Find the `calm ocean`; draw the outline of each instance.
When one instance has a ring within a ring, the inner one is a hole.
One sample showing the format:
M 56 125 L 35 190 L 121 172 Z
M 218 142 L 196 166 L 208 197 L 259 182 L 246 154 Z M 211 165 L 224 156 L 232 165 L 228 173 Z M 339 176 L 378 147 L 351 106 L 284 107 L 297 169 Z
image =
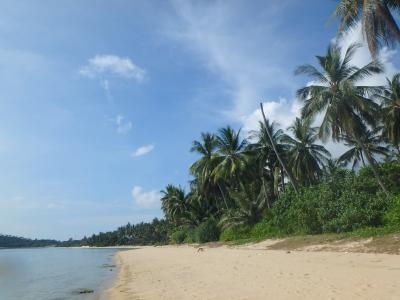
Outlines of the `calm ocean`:
M 82 300 L 103 299 L 104 295 L 104 291 L 111 283 L 117 271 L 114 265 L 113 253 L 121 249 L 85 249 L 63 248 L 37 248 L 35 249 L 0 249 L 0 300 L 64 300 L 68 299 L 75 300 Z M 95 291 L 91 294 L 80 294 L 76 292 L 80 289 L 90 289 Z

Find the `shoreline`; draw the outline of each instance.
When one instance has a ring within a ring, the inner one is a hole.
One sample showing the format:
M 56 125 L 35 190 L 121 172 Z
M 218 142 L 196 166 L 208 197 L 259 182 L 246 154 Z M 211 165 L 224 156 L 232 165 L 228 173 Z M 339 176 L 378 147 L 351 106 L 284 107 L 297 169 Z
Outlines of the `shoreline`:
M 206 245 L 200 246 L 202 252 L 192 245 L 152 247 L 148 246 L 114 253 L 118 271 L 113 286 L 107 290 L 108 300 L 155 299 L 257 299 L 353 299 L 397 299 L 400 288 L 400 256 L 387 254 L 309 251 L 266 250 L 265 246 L 269 241 L 256 244 L 232 247 L 226 246 L 210 247 Z

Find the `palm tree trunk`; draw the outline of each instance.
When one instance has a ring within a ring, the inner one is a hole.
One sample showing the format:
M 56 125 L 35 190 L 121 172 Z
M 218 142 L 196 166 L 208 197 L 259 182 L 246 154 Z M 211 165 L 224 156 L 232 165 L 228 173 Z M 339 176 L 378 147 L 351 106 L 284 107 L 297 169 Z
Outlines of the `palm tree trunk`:
M 366 165 L 364 159 L 364 157 L 362 152 L 361 150 L 360 156 L 361 154 L 361 159 L 364 167 Z
M 281 180 L 282 190 L 284 193 L 285 189 L 284 176 L 284 171 L 282 167 L 281 168 Z
M 269 208 L 271 207 L 270 202 L 268 197 L 267 192 L 265 185 L 265 180 L 263 175 L 261 175 L 262 182 L 262 186 L 264 191 L 265 199 L 266 197 L 267 207 Z
M 296 183 L 293 177 L 286 167 L 279 154 L 276 148 L 275 144 L 269 131 L 267 125 L 267 121 L 264 112 L 263 108 L 263 104 L 261 101 L 260 105 L 263 118 L 267 133 L 274 151 L 277 157 L 279 162 L 287 175 L 288 176 L 293 187 L 296 193 L 297 194 L 298 194 L 298 190 L 296 184 Z
M 225 196 L 221 187 L 219 183 L 217 183 L 217 185 L 220 191 L 224 202 L 226 207 L 227 210 L 228 208 L 228 207 Z
M 382 181 L 380 177 L 376 168 L 375 162 L 371 156 L 369 152 L 364 146 L 361 142 L 361 141 L 357 139 L 357 141 L 361 147 L 365 154 L 373 173 L 378 183 L 383 191 L 387 197 L 390 197 L 390 193 L 389 192 Z

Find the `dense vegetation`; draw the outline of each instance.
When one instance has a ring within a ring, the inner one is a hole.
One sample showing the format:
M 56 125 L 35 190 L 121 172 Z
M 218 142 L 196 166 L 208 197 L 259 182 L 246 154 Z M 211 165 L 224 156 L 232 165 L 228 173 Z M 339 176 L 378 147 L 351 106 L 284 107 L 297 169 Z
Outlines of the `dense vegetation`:
M 36 247 L 42 247 L 53 246 L 58 245 L 59 242 L 55 240 L 40 239 L 31 239 L 13 236 L 7 235 L 1 235 L 0 233 L 0 248 L 15 248 Z
M 195 241 L 218 240 L 221 229 L 224 240 L 252 235 L 261 237 L 292 234 L 311 234 L 331 232 L 345 232 L 367 227 L 374 227 L 386 225 L 399 226 L 400 172 L 400 73 L 387 80 L 387 86 L 366 86 L 359 83 L 372 75 L 384 73 L 382 64 L 376 59 L 360 68 L 351 63 L 358 46 L 354 44 L 345 49 L 331 43 L 325 56 L 317 56 L 318 67 L 309 64 L 298 67 L 294 73 L 308 75 L 312 82 L 297 91 L 297 99 L 303 103 L 300 116 L 286 132 L 270 121 L 264 117 L 257 130 L 246 136 L 228 126 L 215 133 L 203 133 L 200 140 L 193 142 L 192 151 L 198 153 L 200 157 L 189 169 L 193 177 L 188 194 L 180 187 L 168 185 L 163 192 L 162 207 L 168 222 L 176 229 L 170 236 L 171 241 L 177 243 Z M 332 159 L 331 155 L 324 145 L 329 140 L 347 145 L 348 150 L 336 159 Z
M 128 223 L 127 225 L 119 227 L 117 230 L 98 234 L 94 234 L 90 237 L 85 237 L 80 241 L 76 241 L 82 246 L 107 246 L 130 245 L 155 245 L 166 244 L 168 241 L 169 224 L 164 220 L 159 220 L 156 218 L 150 223 L 141 223 L 133 225 Z

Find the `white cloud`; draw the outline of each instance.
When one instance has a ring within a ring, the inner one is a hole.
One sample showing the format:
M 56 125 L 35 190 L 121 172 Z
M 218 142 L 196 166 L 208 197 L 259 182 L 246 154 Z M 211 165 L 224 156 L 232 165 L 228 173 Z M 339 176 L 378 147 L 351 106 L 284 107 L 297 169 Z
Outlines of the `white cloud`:
M 108 76 L 113 76 L 120 77 L 126 79 L 134 79 L 140 82 L 144 79 L 146 74 L 145 70 L 139 67 L 132 62 L 130 58 L 124 58 L 114 55 L 97 55 L 87 61 L 89 62 L 79 70 L 80 74 L 89 78 L 102 78 Z M 109 84 L 107 81 L 107 85 Z
M 147 145 L 145 145 L 140 147 L 135 150 L 132 154 L 133 157 L 139 157 L 147 154 L 153 150 L 155 146 L 151 144 Z
M 115 123 L 116 127 L 116 132 L 119 134 L 125 134 L 129 132 L 132 128 L 132 122 L 128 120 L 127 121 L 123 115 L 118 115 L 113 122 Z
M 371 62 L 372 58 L 367 45 L 364 39 L 360 22 L 354 29 L 350 30 L 339 40 L 339 44 L 342 48 L 343 52 L 347 49 L 349 45 L 354 43 L 358 43 L 362 46 L 356 52 L 352 61 L 352 64 L 358 67 L 362 67 Z M 393 63 L 393 58 L 397 51 L 398 50 L 391 50 L 385 47 L 380 50 L 378 55 L 378 59 L 383 63 L 384 67 L 384 73 L 368 77 L 368 78 L 360 82 L 360 84 L 367 85 L 386 85 L 386 77 L 392 77 L 394 74 L 399 72 L 399 70 Z
M 271 0 L 263 12 L 263 19 L 248 23 L 248 15 L 243 13 L 248 7 L 245 3 L 217 1 L 207 2 L 177 0 L 172 2 L 177 15 L 174 19 L 172 29 L 167 33 L 169 37 L 176 40 L 195 53 L 205 64 L 210 70 L 225 82 L 227 98 L 233 99 L 228 108 L 223 112 L 225 116 L 238 120 L 253 110 L 269 89 L 293 88 L 292 81 L 288 80 L 284 71 L 285 55 L 291 47 L 287 44 L 291 41 L 285 41 L 286 44 L 273 38 L 276 33 L 276 28 L 281 20 L 277 15 L 286 5 L 287 1 Z
M 147 191 L 147 192 L 140 186 L 134 186 L 132 190 L 132 196 L 136 204 L 142 207 L 149 207 L 153 206 L 159 202 L 161 198 L 161 194 L 159 191 L 155 190 Z
M 271 101 L 263 102 L 263 106 L 266 117 L 268 119 L 279 124 L 281 128 L 285 129 L 290 126 L 294 119 L 300 115 L 300 110 L 301 104 L 295 100 L 290 102 L 286 99 L 282 98 L 277 101 Z M 258 122 L 262 120 L 261 108 L 258 108 L 251 113 L 242 117 L 241 121 L 243 125 L 243 131 L 248 132 L 259 128 Z

